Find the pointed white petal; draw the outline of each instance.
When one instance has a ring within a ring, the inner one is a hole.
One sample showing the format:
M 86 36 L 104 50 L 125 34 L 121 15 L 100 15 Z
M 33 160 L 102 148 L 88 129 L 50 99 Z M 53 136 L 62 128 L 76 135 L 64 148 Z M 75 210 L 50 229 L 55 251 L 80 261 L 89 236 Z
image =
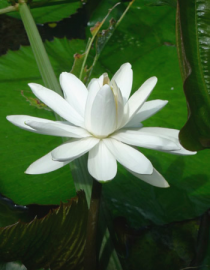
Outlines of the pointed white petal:
M 159 111 L 169 102 L 166 100 L 153 100 L 151 101 L 145 102 L 142 107 L 141 107 L 139 111 L 138 110 L 134 117 L 138 117 L 140 121 L 141 122 L 147 119 L 158 112 Z
M 117 116 L 117 128 L 120 127 L 123 120 L 124 114 L 124 103 L 123 99 L 122 94 L 119 88 L 113 79 L 112 84 L 112 89 L 114 94 L 115 104 L 116 102 Z
M 130 95 L 132 87 L 133 77 L 133 72 L 129 63 L 124 63 L 120 68 L 114 75 L 111 81 L 111 84 L 114 80 L 118 86 L 119 87 L 123 97 L 124 101 L 124 103 L 126 103 Z
M 105 181 L 110 180 L 114 178 L 117 172 L 117 164 L 116 160 L 112 154 L 107 148 L 103 141 L 100 141 L 98 144 L 89 151 L 88 162 L 88 169 L 90 174 L 97 180 L 101 181 Z
M 100 86 L 100 89 L 103 85 L 104 79 L 104 74 L 103 74 L 98 78 L 98 82 Z
M 169 150 L 163 151 L 171 154 L 184 155 L 193 155 L 197 153 L 198 152 L 194 152 L 186 150 L 179 142 L 178 136 L 179 134 L 179 130 L 166 128 L 152 127 L 145 127 L 141 129 L 142 131 L 143 132 L 153 134 L 155 134 L 162 137 L 167 138 L 171 140 L 176 143 L 179 147 L 181 149 L 177 150 Z
M 29 166 L 25 172 L 27 174 L 42 174 L 51 172 L 61 168 L 69 163 L 75 159 L 72 159 L 65 162 L 60 162 L 52 160 L 52 157 L 51 152 L 47 154 L 34 162 Z
M 133 117 L 136 113 L 141 107 L 152 91 L 155 86 L 157 82 L 157 78 L 156 77 L 152 77 L 145 81 L 144 84 L 131 96 L 126 105 L 128 106 L 128 111 L 129 115 L 128 118 L 125 118 L 124 125 L 128 123 Z
M 58 94 L 53 91 L 42 86 L 38 84 L 33 83 L 29 83 L 31 84 L 28 84 L 35 95 L 43 102 L 49 107 L 63 118 L 70 122 L 78 126 L 84 126 L 84 120 L 70 104 Z
M 26 115 L 11 115 L 6 117 L 8 121 L 9 121 L 13 124 L 25 130 L 36 133 L 40 133 L 29 126 L 25 125 L 26 121 L 37 121 L 41 123 L 48 123 L 50 120 L 34 117 Z
M 151 101 L 145 102 L 140 109 L 136 112 L 131 120 L 126 124 L 125 128 L 131 127 L 135 128 L 138 127 L 139 123 L 147 119 L 155 114 L 165 106 L 168 102 L 169 101 L 161 100 L 153 100 Z
M 85 129 L 67 124 L 66 124 L 59 122 L 51 121 L 49 120 L 44 123 L 38 121 L 34 121 L 28 120 L 24 122 L 26 123 L 25 124 L 33 129 L 34 129 L 40 134 L 52 135 L 54 136 L 69 137 L 78 138 L 89 137 L 91 136 Z
M 92 79 L 89 84 L 88 86 L 88 90 L 89 90 L 86 104 L 85 111 L 85 125 L 88 130 L 90 130 L 91 124 L 91 113 L 92 105 L 98 92 L 102 86 L 101 87 L 101 83 L 99 79 Z M 101 78 L 103 75 L 100 77 Z
M 76 158 L 84 154 L 94 147 L 98 142 L 99 144 L 99 139 L 97 139 L 93 137 L 88 137 L 90 138 L 79 139 L 81 140 L 76 140 L 76 139 L 66 143 L 56 148 L 52 151 L 52 156 L 53 160 L 62 161 L 68 161 L 69 159 Z
M 131 173 L 138 178 L 147 183 L 154 186 L 162 188 L 168 188 L 169 186 L 168 182 L 167 182 L 161 174 L 154 168 L 153 169 L 153 173 L 151 174 L 138 174 L 134 172 L 129 170 L 130 174 Z
M 153 167 L 150 161 L 140 152 L 133 148 L 114 139 L 110 138 L 109 139 L 105 139 L 103 140 L 106 145 L 110 151 L 119 163 L 120 163 L 125 167 L 130 170 L 137 173 L 146 174 L 152 174 L 153 170 Z
M 60 76 L 60 82 L 62 89 L 64 93 L 64 97 L 67 102 L 82 116 L 83 119 L 84 117 L 85 107 L 88 94 L 87 88 L 85 86 L 82 81 L 78 79 L 75 75 L 72 74 L 67 72 L 63 72 Z
M 130 130 L 122 129 L 112 135 L 111 138 L 113 138 L 124 143 L 145 148 L 157 150 L 165 150 L 169 151 L 180 150 L 180 148 L 179 144 L 174 142 L 174 141 L 169 138 L 161 137 L 163 136 L 158 136 L 157 134 L 149 132 L 142 132 L 142 129 L 132 130 Z
M 91 120 L 90 129 L 89 131 L 93 134 L 97 136 L 102 137 L 106 136 L 111 133 L 116 129 L 117 120 L 116 111 L 116 106 L 114 96 L 112 91 L 109 85 L 106 84 L 99 90 L 96 96 L 92 105 L 91 114 Z

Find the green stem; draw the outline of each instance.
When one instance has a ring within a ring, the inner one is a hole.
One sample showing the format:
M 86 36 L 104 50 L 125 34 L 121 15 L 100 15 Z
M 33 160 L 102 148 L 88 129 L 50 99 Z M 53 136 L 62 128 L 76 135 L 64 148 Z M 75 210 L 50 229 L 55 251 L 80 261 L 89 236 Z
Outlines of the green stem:
M 105 42 L 104 40 L 103 48 L 109 40 L 120 23 L 130 8 L 132 4 L 133 4 L 135 0 L 132 0 L 128 5 L 127 7 L 119 19 L 116 23 L 116 26 L 115 24 L 114 29 L 112 33 L 106 40 Z M 100 55 L 101 54 L 97 53 L 96 54 L 94 58 L 93 62 L 90 68 L 89 67 L 90 72 L 88 74 L 87 82 L 89 78 L 96 63 Z M 118 3 L 110 10 L 109 11 L 109 12 L 102 22 L 101 24 L 103 24 L 106 19 L 110 13 L 119 3 Z M 94 39 L 96 35 L 92 38 L 92 42 L 93 42 L 93 38 Z M 98 31 L 97 32 L 98 34 Z M 92 43 L 91 44 L 92 46 Z M 81 70 L 82 72 L 82 69 Z
M 85 56 L 83 61 L 82 66 L 79 77 L 80 80 L 82 80 L 85 66 L 86 64 L 87 58 L 93 42 L 100 29 L 113 9 L 118 5 L 121 3 L 118 3 L 116 4 L 110 9 L 105 17 L 102 21 L 97 28 L 97 29 L 94 33 L 91 39 L 88 43 L 88 44 L 87 48 L 85 52 Z
M 18 6 L 20 5 L 16 4 L 15 6 L 9 6 L 5 8 L 1 9 L 0 10 L 0 14 L 3 14 L 11 12 L 16 11 L 18 10 Z
M 41 38 L 33 18 L 31 14 L 30 10 L 24 0 L 19 0 L 19 9 L 20 15 L 22 20 L 29 39 L 35 58 L 41 75 L 45 86 L 53 90 L 62 96 L 62 92 L 60 86 L 53 70 L 52 67 Z
M 97 264 L 98 263 L 97 256 L 96 244 L 97 234 L 98 221 L 100 205 L 101 196 L 102 188 L 102 184 L 97 181 L 94 178 L 93 181 L 92 190 L 90 206 L 88 217 L 87 231 L 86 242 L 85 252 L 84 263 L 84 269 L 87 270 L 96 270 Z
M 199 230 L 197 240 L 196 252 L 195 256 L 192 261 L 190 265 L 190 267 L 192 267 L 196 268 L 203 263 L 204 259 L 207 255 L 208 247 L 208 243 L 210 232 L 210 210 L 209 210 L 203 214 L 201 218 Z
M 117 27 L 120 23 L 126 14 L 128 10 L 129 10 L 131 6 L 134 2 L 136 0 L 132 0 L 128 5 L 127 7 L 123 13 L 120 18 L 117 22 L 115 28 L 117 28 Z

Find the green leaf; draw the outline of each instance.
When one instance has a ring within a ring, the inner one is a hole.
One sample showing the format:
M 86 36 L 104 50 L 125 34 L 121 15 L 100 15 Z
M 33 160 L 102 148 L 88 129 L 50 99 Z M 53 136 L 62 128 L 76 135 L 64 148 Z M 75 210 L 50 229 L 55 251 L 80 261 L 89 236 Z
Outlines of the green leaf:
M 196 1 L 198 0 L 187 0 L 185 1 L 179 1 L 179 8 L 177 18 L 177 36 L 178 48 L 180 63 L 184 85 L 184 91 L 186 96 L 188 107 L 188 118 L 187 122 L 180 132 L 180 141 L 184 147 L 190 150 L 201 150 L 210 147 L 210 82 L 210 47 L 209 43 L 210 35 L 209 21 L 210 15 L 210 4 L 208 0 Z
M 144 0 L 145 5 L 152 5 L 156 6 L 155 5 L 159 6 L 160 4 L 160 6 L 165 5 L 169 5 L 173 7 L 176 7 L 177 1 L 178 0 Z
M 36 105 L 38 101 L 31 91 L 27 84 L 31 82 L 39 83 L 43 85 L 32 51 L 30 47 L 21 47 L 19 51 L 15 52 L 10 51 L 4 56 L 0 57 L 0 76 L 1 100 L 2 104 L 1 109 L 1 130 L 0 137 L 2 142 L 1 147 L 1 154 L 0 158 L 1 164 L 0 179 L 1 177 L 0 186 L 1 193 L 15 201 L 15 203 L 24 205 L 32 203 L 47 204 L 57 204 L 70 198 L 75 195 L 75 190 L 69 167 L 67 166 L 58 171 L 42 175 L 26 175 L 24 172 L 30 164 L 50 151 L 62 143 L 61 138 L 34 134 L 20 129 L 14 126 L 6 120 L 6 115 L 19 114 L 24 114 L 54 120 L 54 115 L 52 111 L 47 111 L 46 108 L 41 109 L 36 106 L 31 105 L 25 97 L 32 99 Z M 84 41 L 74 40 L 70 42 L 66 39 L 61 40 L 55 39 L 52 43 L 46 42 L 46 48 L 57 76 L 63 71 L 70 71 L 73 63 L 73 55 L 75 51 L 83 52 L 85 48 Z
M 0 261 L 13 261 L 20 260 L 25 265 L 27 269 L 33 269 L 44 268 L 68 270 L 83 270 L 83 256 L 85 244 L 87 217 L 88 210 L 84 192 L 80 191 L 75 198 L 73 198 L 66 204 L 61 204 L 59 208 L 55 209 L 43 218 L 39 219 L 35 218 L 32 222 L 28 223 L 19 222 L 15 224 L 0 229 Z
M 40 23 L 40 24 L 48 22 L 56 22 L 68 17 L 73 14 L 76 13 L 77 9 L 81 7 L 81 2 L 80 0 L 76 1 L 69 1 L 65 3 L 57 1 L 53 5 L 45 6 L 44 5 L 45 2 L 49 2 L 51 1 L 34 0 L 32 6 L 31 12 L 36 22 L 36 23 Z M 0 9 L 4 8 L 8 6 L 8 2 L 6 0 L 2 0 L 0 3 Z M 20 19 L 20 15 L 16 12 L 10 12 L 12 13 L 8 13 L 8 15 Z M 44 1 L 43 6 L 37 6 L 42 3 Z M 33 7 L 34 4 L 34 9 Z

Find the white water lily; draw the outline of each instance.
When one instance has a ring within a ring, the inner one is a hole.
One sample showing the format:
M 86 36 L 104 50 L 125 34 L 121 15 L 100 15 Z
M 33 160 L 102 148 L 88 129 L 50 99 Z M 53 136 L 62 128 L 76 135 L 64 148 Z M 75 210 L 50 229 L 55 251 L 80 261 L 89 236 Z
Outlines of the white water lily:
M 160 187 L 168 187 L 169 185 L 161 174 L 155 169 L 150 161 L 140 152 L 131 146 L 137 146 L 162 151 L 173 154 L 190 155 L 196 153 L 185 150 L 180 144 L 178 138 L 179 130 L 155 127 L 143 127 L 142 122 L 156 113 L 166 105 L 168 101 L 158 100 L 154 100 L 145 102 L 155 86 L 157 82 L 157 77 L 151 77 L 129 98 L 131 91 L 133 78 L 133 74 L 130 63 L 127 63 L 122 65 L 113 77 L 111 81 L 106 73 L 102 75 L 97 79 L 92 79 L 87 88 L 77 77 L 72 74 L 65 72 L 60 75 L 60 83 L 64 94 L 64 98 L 53 91 L 34 83 L 29 84 L 30 88 L 37 97 L 55 112 L 62 117 L 65 121 L 53 121 L 25 115 L 17 115 L 7 116 L 8 121 L 21 128 L 32 132 L 49 135 L 74 138 L 59 146 L 41 158 L 30 165 L 26 172 L 28 174 L 42 174 L 57 170 L 88 152 L 88 171 L 96 180 L 105 181 L 113 179 L 117 172 L 117 161 L 123 165 L 127 170 L 138 178 L 152 185 Z

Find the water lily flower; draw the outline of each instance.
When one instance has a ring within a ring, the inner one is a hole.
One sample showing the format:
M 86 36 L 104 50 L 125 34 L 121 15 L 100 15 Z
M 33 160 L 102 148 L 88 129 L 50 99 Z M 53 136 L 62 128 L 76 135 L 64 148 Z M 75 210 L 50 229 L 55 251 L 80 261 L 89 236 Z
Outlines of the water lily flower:
M 157 150 L 173 154 L 190 155 L 195 153 L 184 149 L 179 142 L 178 137 L 179 130 L 156 127 L 143 127 L 142 122 L 156 113 L 166 105 L 168 101 L 160 100 L 146 101 L 158 81 L 156 77 L 151 77 L 129 98 L 131 91 L 133 79 L 133 72 L 129 63 L 123 64 L 110 81 L 109 76 L 105 73 L 97 79 L 92 79 L 87 88 L 77 77 L 70 73 L 64 72 L 60 75 L 60 83 L 64 94 L 64 98 L 53 91 L 35 83 L 30 83 L 29 86 L 38 99 L 39 99 L 65 120 L 63 121 L 53 121 L 25 115 L 17 115 L 7 116 L 8 120 L 15 125 L 23 129 L 36 133 L 71 138 L 70 140 L 64 143 L 30 165 L 26 172 L 28 174 L 42 174 L 57 170 L 88 152 L 88 171 L 97 181 L 107 181 L 113 179 L 117 172 L 117 162 L 121 163 L 129 172 L 138 178 L 152 185 L 160 187 L 168 187 L 169 185 L 161 174 L 155 169 L 150 161 L 139 151 L 132 146 L 136 146 Z

